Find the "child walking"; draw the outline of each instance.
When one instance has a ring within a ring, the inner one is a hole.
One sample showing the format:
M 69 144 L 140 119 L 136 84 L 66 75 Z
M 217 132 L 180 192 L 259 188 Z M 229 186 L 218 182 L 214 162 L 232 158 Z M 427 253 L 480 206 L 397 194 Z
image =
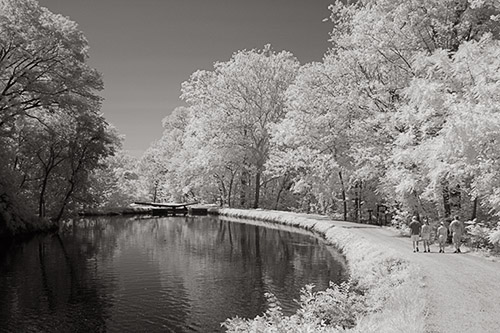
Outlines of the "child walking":
M 430 244 L 431 232 L 431 228 L 429 224 L 428 219 L 426 218 L 423 225 L 421 227 L 420 233 L 424 248 L 424 252 L 430 252 Z
M 439 253 L 444 253 L 445 245 L 447 239 L 448 233 L 448 231 L 446 227 L 444 221 L 440 222 L 440 225 L 437 230 L 437 234 L 439 246 Z

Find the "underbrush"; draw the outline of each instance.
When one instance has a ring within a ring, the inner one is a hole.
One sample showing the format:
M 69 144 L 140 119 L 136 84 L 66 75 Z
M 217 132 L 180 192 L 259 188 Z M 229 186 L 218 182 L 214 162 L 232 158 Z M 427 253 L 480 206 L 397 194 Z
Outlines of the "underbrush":
M 485 250 L 489 251 L 493 254 L 498 254 L 500 251 L 500 222 L 492 221 L 488 221 L 480 222 L 475 220 L 465 222 L 467 226 L 466 227 L 465 242 L 472 248 L 478 250 Z
M 308 229 L 321 235 L 329 242 L 339 248 L 346 258 L 350 272 L 351 280 L 340 285 L 331 284 L 325 291 L 314 291 L 311 285 L 303 287 L 299 302 L 300 308 L 292 316 L 283 316 L 279 303 L 273 295 L 268 295 L 269 309 L 262 315 L 252 319 L 232 318 L 223 323 L 228 332 L 302 332 L 424 332 L 425 303 L 423 291 L 420 287 L 420 275 L 416 267 L 411 265 L 394 251 L 387 247 L 376 246 L 345 228 L 335 227 L 328 220 L 309 218 L 295 213 L 273 211 L 222 209 L 218 213 L 226 216 L 251 219 L 277 223 Z
M 57 223 L 49 220 L 50 219 L 39 218 L 27 212 L 19 201 L 14 200 L 5 194 L 1 194 L 0 197 L 0 238 L 26 235 L 38 232 L 43 232 L 57 229 Z

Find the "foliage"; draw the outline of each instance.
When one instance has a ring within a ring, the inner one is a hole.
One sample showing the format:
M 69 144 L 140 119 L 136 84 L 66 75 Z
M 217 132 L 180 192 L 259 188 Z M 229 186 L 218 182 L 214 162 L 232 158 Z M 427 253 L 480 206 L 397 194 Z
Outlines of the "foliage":
M 165 121 L 166 131 L 162 139 L 152 147 L 149 156 L 159 176 L 150 181 L 163 189 L 169 198 L 194 197 L 232 207 L 261 206 L 271 208 L 342 215 L 344 219 L 361 221 L 382 205 L 393 211 L 398 210 L 439 220 L 458 214 L 464 217 L 487 219 L 500 211 L 500 181 L 498 137 L 500 122 L 498 114 L 499 96 L 500 7 L 497 1 L 441 0 L 362 0 L 356 1 L 337 1 L 330 6 L 332 23 L 331 46 L 322 61 L 301 65 L 288 51 L 274 52 L 268 45 L 262 50 L 236 51 L 229 61 L 216 63 L 213 70 L 197 70 L 182 86 L 182 96 L 188 107 L 173 113 L 171 120 Z M 168 126 L 180 114 L 184 114 L 182 126 Z
M 466 226 L 468 240 L 471 246 L 477 248 L 484 248 L 488 246 L 489 239 L 488 238 L 491 229 L 486 226 L 486 225 L 482 223 L 478 223 L 474 221 L 474 223 Z
M 91 187 L 89 191 L 91 201 L 88 202 L 86 208 L 111 208 L 122 207 L 136 201 L 147 201 L 147 187 L 145 178 L 138 169 L 139 161 L 135 158 L 122 151 L 117 151 L 113 156 L 109 156 L 101 161 L 102 167 L 95 169 L 91 174 Z
M 140 173 L 145 175 L 148 188 L 149 196 L 153 201 L 171 201 L 182 200 L 183 194 L 186 194 L 185 186 L 182 175 L 184 171 L 187 176 L 187 171 L 191 166 L 190 160 L 188 160 L 189 149 L 184 149 L 184 144 L 186 128 L 190 122 L 191 118 L 191 109 L 183 107 L 178 107 L 168 116 L 164 118 L 163 122 L 164 132 L 162 138 L 153 144 L 146 152 L 141 159 L 139 167 Z
M 274 295 L 268 293 L 266 296 L 269 306 L 268 310 L 262 315 L 250 320 L 247 320 L 236 317 L 228 320 L 223 324 L 228 332 L 331 332 L 337 332 L 342 331 L 347 328 L 352 328 L 355 324 L 356 318 L 363 315 L 367 306 L 363 302 L 363 297 L 353 289 L 351 282 L 345 282 L 339 285 L 331 283 L 330 287 L 323 291 L 313 291 L 314 285 L 307 285 L 302 289 L 299 303 L 300 307 L 296 314 L 288 317 L 283 315 L 279 302 Z
M 271 180 L 262 177 L 269 151 L 270 126 L 284 116 L 284 93 L 294 78 L 299 65 L 298 61 L 288 52 L 274 52 L 269 45 L 262 50 L 246 50 L 235 52 L 229 61 L 215 63 L 213 71 L 198 71 L 192 74 L 190 79 L 182 84 L 182 97 L 188 104 L 190 109 L 182 110 L 191 115 L 183 128 L 183 136 L 174 155 L 170 154 L 163 159 L 175 167 L 168 169 L 170 173 L 179 175 L 176 182 L 170 184 L 171 190 L 175 189 L 182 195 L 192 194 L 212 200 L 217 196 L 222 203 L 259 206 L 262 187 Z M 167 131 L 164 136 L 167 142 L 177 142 L 168 135 Z M 239 197 L 235 199 L 237 190 Z
M 466 238 L 471 247 L 482 249 L 497 249 L 500 244 L 500 224 L 496 221 L 480 221 L 474 220 L 465 222 L 466 226 Z
M 0 0 L 0 147 L 3 157 L 0 161 L 2 184 L 0 195 L 7 199 L 7 205 L 1 207 L 2 215 L 13 222 L 8 229 L 20 231 L 29 229 L 24 223 L 30 221 L 39 221 L 30 224 L 32 229 L 43 226 L 41 222 L 51 220 L 57 222 L 67 215 L 77 211 L 87 202 L 90 186 L 89 178 L 92 171 L 101 166 L 99 161 L 113 153 L 120 140 L 99 112 L 101 98 L 97 94 L 103 87 L 101 75 L 87 65 L 88 51 L 87 41 L 75 23 L 40 6 L 33 0 Z M 16 207 L 23 207 L 22 212 Z
M 490 243 L 494 245 L 498 249 L 500 245 L 500 226 L 497 222 L 497 226 L 492 230 L 490 232 L 488 236 L 488 239 Z
M 391 221 L 391 225 L 396 228 L 402 230 L 400 231 L 404 234 L 409 234 L 410 229 L 409 228 L 409 223 L 411 220 L 412 215 L 407 211 L 403 210 L 396 210 L 392 217 Z
M 85 61 L 88 57 L 88 45 L 87 41 L 75 23 L 60 15 L 55 15 L 45 8 L 41 7 L 33 0 L 1 0 L 0 5 L 0 91 L 0 131 L 6 135 L 15 131 L 16 120 L 28 117 L 36 119 L 42 116 L 39 111 L 43 109 L 44 113 L 63 111 L 70 112 L 87 108 L 95 108 L 101 99 L 94 92 L 102 89 L 103 84 L 99 73 L 88 67 Z

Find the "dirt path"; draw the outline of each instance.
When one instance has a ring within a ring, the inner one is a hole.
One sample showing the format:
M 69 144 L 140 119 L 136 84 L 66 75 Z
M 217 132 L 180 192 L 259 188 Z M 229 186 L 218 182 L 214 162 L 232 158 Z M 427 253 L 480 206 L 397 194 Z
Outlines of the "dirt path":
M 431 253 L 413 253 L 411 243 L 408 237 L 402 237 L 390 229 L 367 225 L 342 222 L 332 222 L 337 226 L 346 228 L 374 243 L 382 243 L 394 249 L 405 257 L 419 265 L 424 276 L 424 286 L 429 306 L 429 314 L 427 318 L 427 332 L 452 333 L 462 332 L 473 333 L 491 332 L 500 333 L 500 263 L 471 254 L 466 247 L 462 247 L 463 254 L 454 254 L 451 246 L 447 247 L 445 254 L 439 254 L 437 245 L 431 245 Z

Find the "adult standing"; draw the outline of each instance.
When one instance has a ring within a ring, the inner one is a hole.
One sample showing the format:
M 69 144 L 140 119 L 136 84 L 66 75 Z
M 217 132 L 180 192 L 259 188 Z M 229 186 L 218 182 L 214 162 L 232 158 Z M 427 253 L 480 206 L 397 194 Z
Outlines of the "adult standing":
M 455 249 L 454 253 L 461 253 L 460 247 L 461 245 L 462 236 L 464 231 L 464 226 L 462 222 L 463 221 L 460 221 L 458 216 L 456 216 L 454 220 L 450 223 L 449 228 L 450 231 L 452 235 L 452 241 L 454 245 Z
M 421 226 L 420 222 L 418 221 L 416 216 L 413 216 L 412 219 L 411 224 L 410 222 L 409 227 L 411 232 L 411 236 L 410 237 L 412 242 L 413 248 L 413 252 L 419 252 L 418 244 L 420 236 Z

